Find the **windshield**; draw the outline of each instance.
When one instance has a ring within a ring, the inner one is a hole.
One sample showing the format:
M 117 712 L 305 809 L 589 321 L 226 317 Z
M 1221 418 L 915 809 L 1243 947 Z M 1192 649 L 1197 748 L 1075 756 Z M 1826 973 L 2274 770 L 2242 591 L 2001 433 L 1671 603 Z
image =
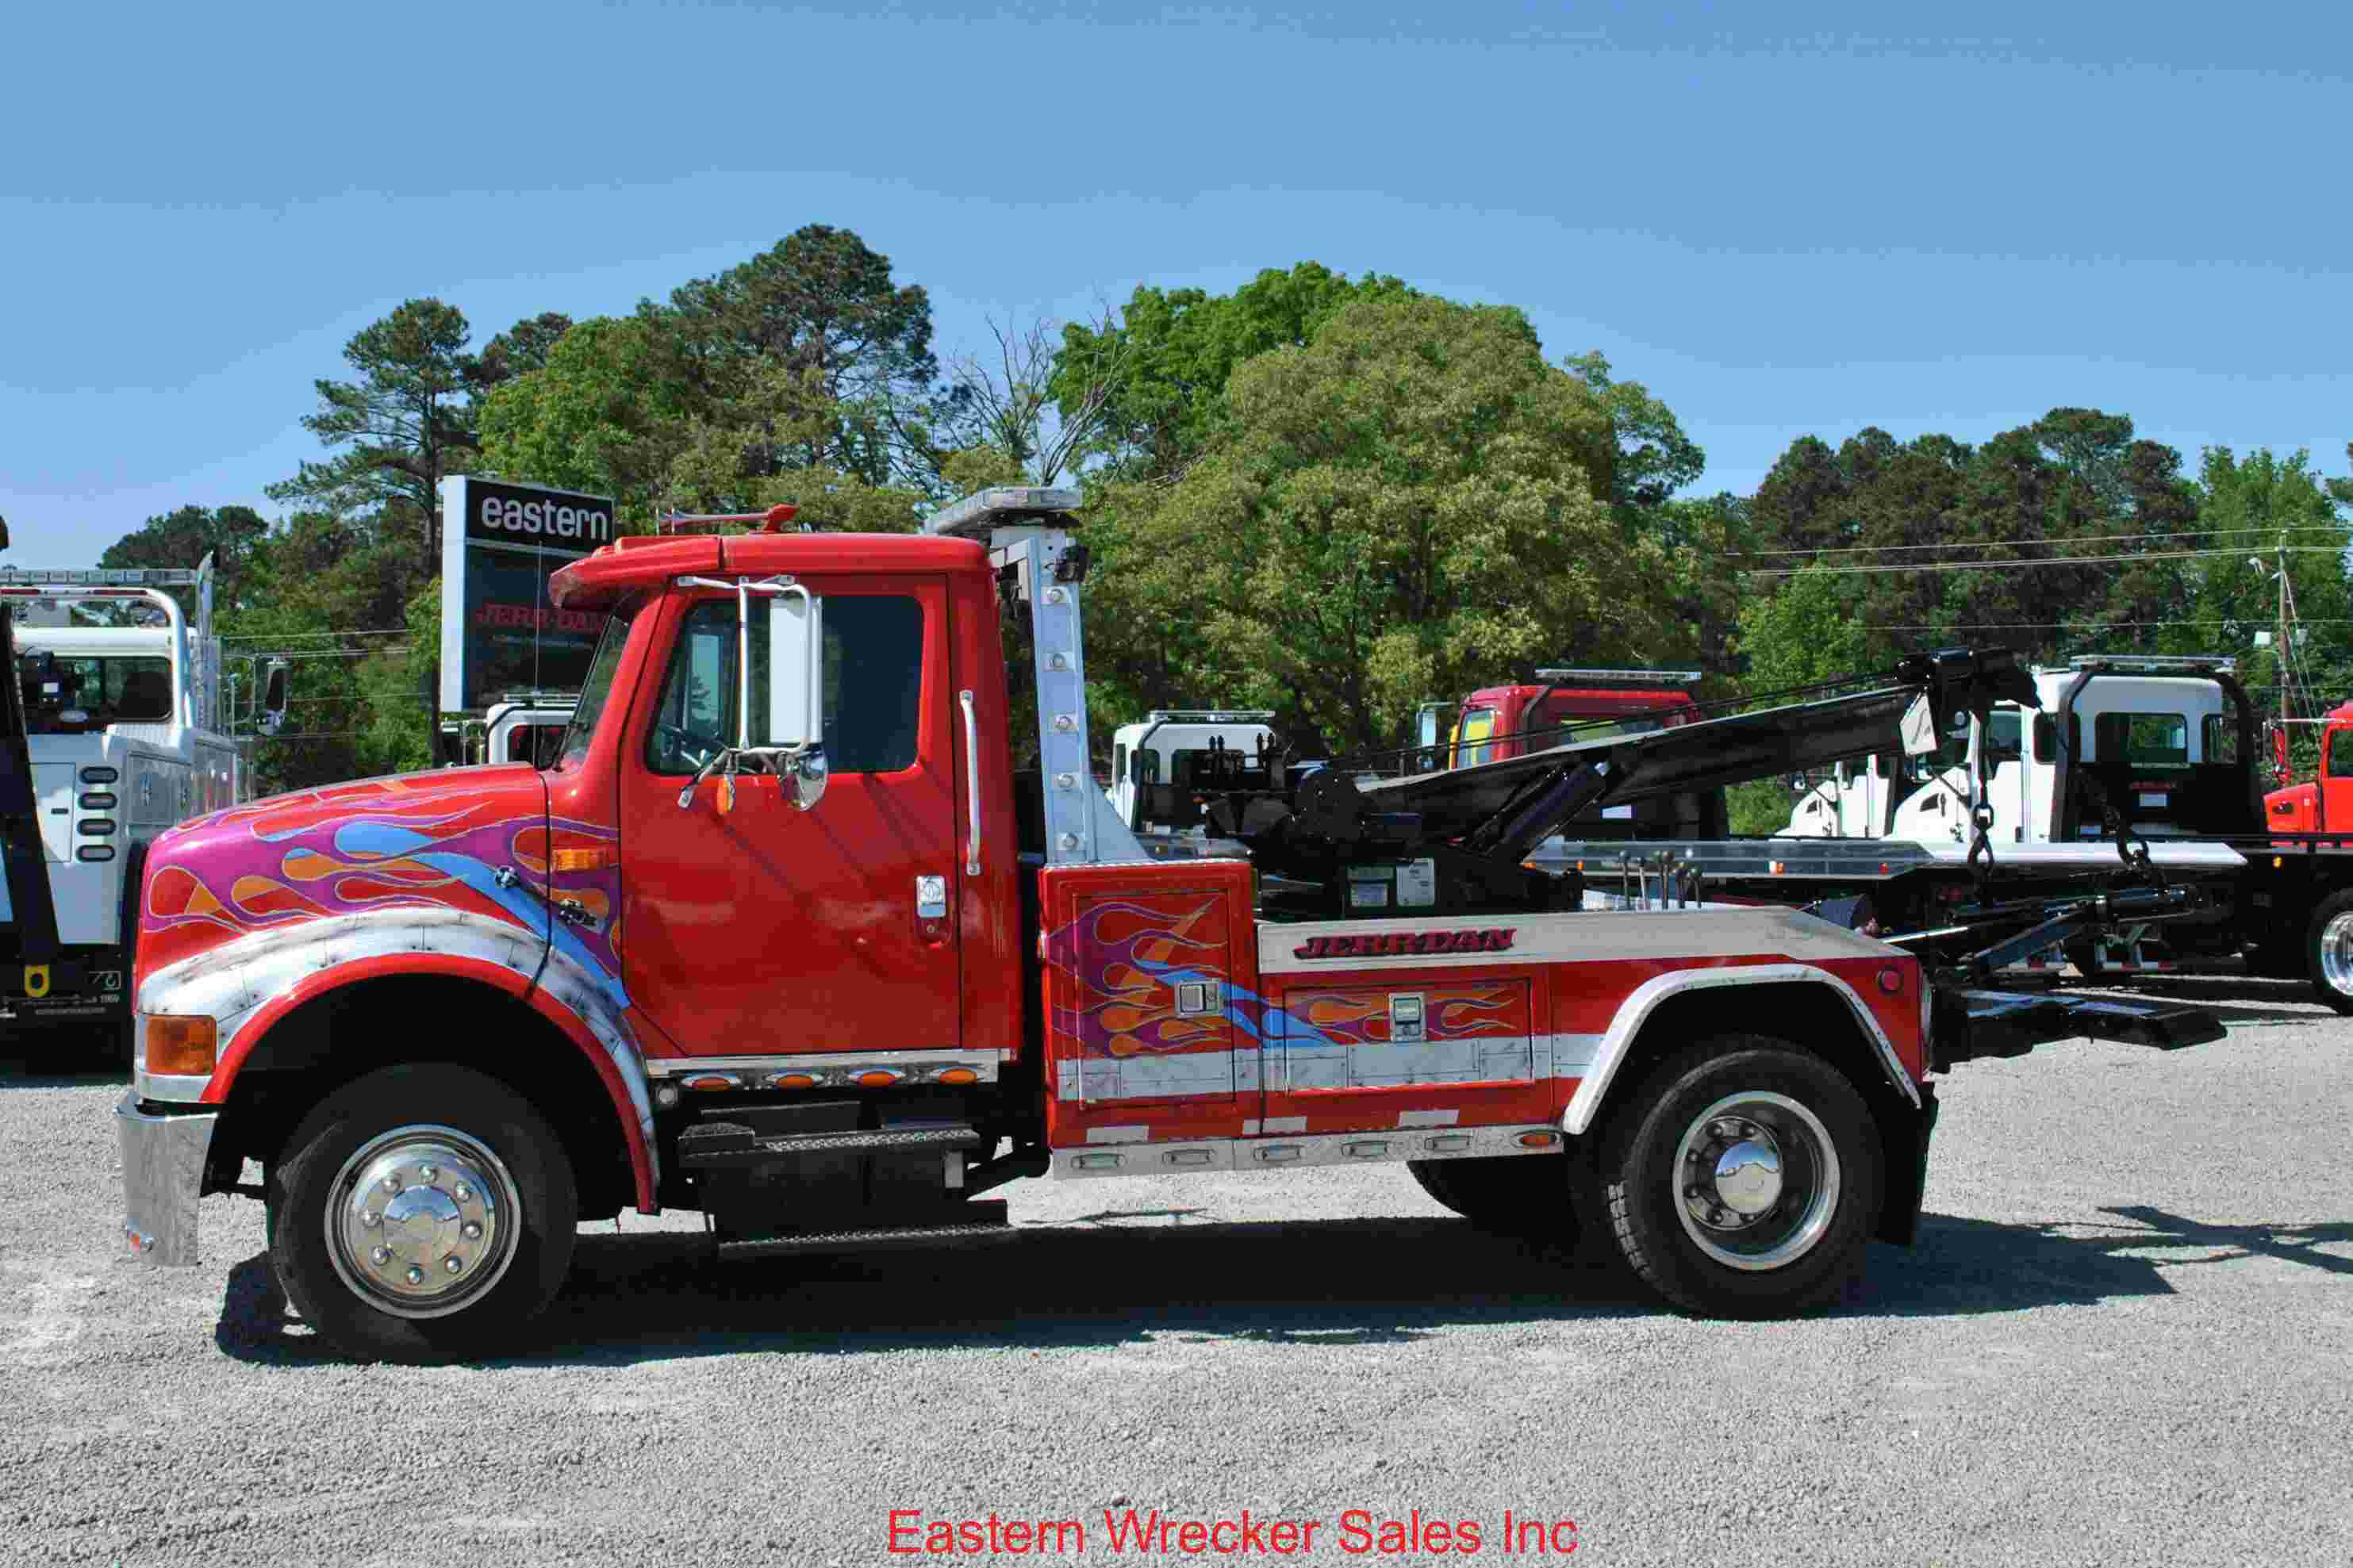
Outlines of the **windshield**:
M 37 734 L 82 729 L 119 721 L 168 722 L 172 717 L 173 691 L 170 658 L 161 656 L 82 656 L 32 649 L 17 655 L 16 668 L 29 732 Z
M 590 742 L 610 698 L 638 607 L 630 605 L 607 616 L 573 714 L 555 750 L 554 767 L 558 771 L 565 771 L 584 761 Z

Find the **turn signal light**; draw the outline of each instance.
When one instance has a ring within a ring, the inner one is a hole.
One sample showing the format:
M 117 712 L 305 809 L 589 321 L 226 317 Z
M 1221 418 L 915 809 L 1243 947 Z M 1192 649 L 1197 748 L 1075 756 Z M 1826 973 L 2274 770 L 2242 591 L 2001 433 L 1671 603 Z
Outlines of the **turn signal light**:
M 210 1076 L 216 1067 L 217 1049 L 217 1024 L 208 1016 L 171 1016 L 153 1015 L 145 1016 L 143 1063 L 146 1073 L 176 1076 Z

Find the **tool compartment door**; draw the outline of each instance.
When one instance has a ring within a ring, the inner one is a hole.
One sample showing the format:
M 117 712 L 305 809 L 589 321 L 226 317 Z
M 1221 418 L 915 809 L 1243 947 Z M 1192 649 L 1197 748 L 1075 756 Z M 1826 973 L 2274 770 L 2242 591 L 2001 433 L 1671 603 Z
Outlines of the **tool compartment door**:
M 1264 1131 L 1271 1134 L 1500 1124 L 1543 1120 L 1551 1112 L 1549 1037 L 1534 1026 L 1547 1012 L 1546 973 L 1534 965 L 1485 973 L 1452 969 L 1401 970 L 1371 974 L 1293 976 L 1278 991 L 1265 1071 Z
M 1057 1146 L 1081 1142 L 1164 1142 L 1236 1135 L 1260 1085 L 1256 1039 L 1236 1021 L 1253 1022 L 1250 869 L 1240 861 L 1141 866 L 1050 868 L 1039 874 L 1046 930 L 1041 942 L 1050 1142 Z

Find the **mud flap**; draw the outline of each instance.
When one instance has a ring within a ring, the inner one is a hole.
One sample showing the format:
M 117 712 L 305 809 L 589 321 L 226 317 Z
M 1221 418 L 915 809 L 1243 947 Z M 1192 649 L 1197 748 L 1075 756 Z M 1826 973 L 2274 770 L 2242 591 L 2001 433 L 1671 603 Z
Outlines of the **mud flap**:
M 2226 1026 L 2207 1009 L 2183 1003 L 2151 999 L 2121 999 L 1982 990 L 1961 990 L 1940 994 L 1936 1014 L 1936 1059 L 1940 1066 L 1982 1058 L 2021 1056 L 2041 1044 L 2085 1037 L 2168 1050 L 2218 1041 L 2227 1034 Z

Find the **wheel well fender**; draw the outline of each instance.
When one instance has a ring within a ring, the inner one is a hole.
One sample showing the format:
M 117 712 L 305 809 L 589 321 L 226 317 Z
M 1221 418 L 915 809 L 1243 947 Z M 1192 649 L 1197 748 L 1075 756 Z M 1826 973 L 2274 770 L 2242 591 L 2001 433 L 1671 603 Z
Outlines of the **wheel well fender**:
M 1563 1130 L 1575 1138 L 1602 1124 L 1606 1098 L 1615 1084 L 1638 1084 L 1654 1065 L 1694 1039 L 1726 1032 L 1767 1034 L 1823 1058 L 1851 1081 L 1870 1108 L 1881 1143 L 1884 1179 L 1879 1231 L 1884 1240 L 1909 1241 L 1918 1214 L 1924 1144 L 1934 1102 L 1905 1069 L 1894 1046 L 1863 1001 L 1844 980 L 1803 963 L 1679 971 L 1653 977 L 1627 997 L 1594 1051 L 1562 1119 Z
M 627 1205 L 652 1213 L 657 1177 L 646 1086 L 640 1064 L 599 1039 L 578 1013 L 511 969 L 455 955 L 414 953 L 353 963 L 311 975 L 248 1017 L 230 1042 L 202 1099 L 224 1108 L 216 1159 L 271 1159 L 306 1110 L 342 1084 L 383 1067 L 435 1060 L 464 1066 L 499 1079 L 542 1110 L 562 1137 L 580 1186 L 583 1217 L 608 1217 Z M 453 1048 L 452 1037 L 491 1047 Z

